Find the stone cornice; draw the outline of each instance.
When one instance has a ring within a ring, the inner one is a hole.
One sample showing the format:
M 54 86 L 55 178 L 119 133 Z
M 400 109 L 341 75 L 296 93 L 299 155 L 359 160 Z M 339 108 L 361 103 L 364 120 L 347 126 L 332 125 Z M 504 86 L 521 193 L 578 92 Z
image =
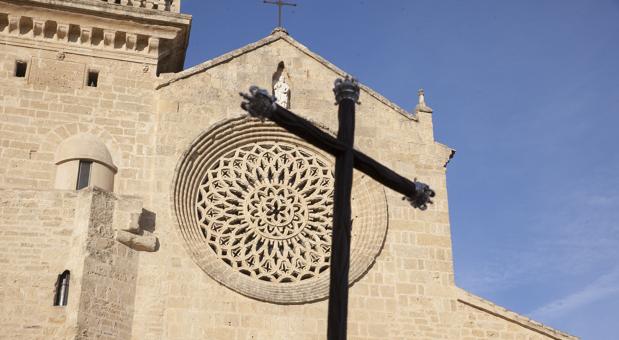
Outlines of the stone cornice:
M 17 3 L 7 0 L 0 0 L 0 40 L 9 45 L 40 48 L 50 50 L 64 51 L 70 53 L 151 64 L 157 64 L 162 71 L 167 72 L 181 69 L 184 61 L 184 52 L 188 43 L 189 27 L 191 17 L 174 13 L 130 7 L 131 11 L 123 10 L 123 6 L 97 1 L 75 0 L 60 1 L 56 0 L 27 0 Z M 137 16 L 138 12 L 148 12 L 134 18 L 126 15 Z M 9 23 L 2 26 L 2 22 Z
M 189 25 L 192 19 L 191 15 L 153 9 L 119 5 L 103 1 L 83 0 L 0 0 L 0 2 L 11 3 L 19 5 L 31 5 L 39 7 L 55 8 L 59 9 L 85 13 L 94 14 L 101 16 L 126 17 L 130 17 L 138 21 L 158 22 L 164 24 Z
M 158 61 L 158 57 L 150 57 L 152 56 L 119 51 L 94 50 L 91 48 L 82 48 L 78 46 L 68 46 L 64 44 L 51 42 L 41 42 L 36 48 L 41 50 L 56 51 L 69 54 L 89 56 L 113 60 L 126 61 L 143 64 L 156 65 Z M 32 44 L 29 43 L 18 37 L 4 36 L 0 35 L 0 45 L 27 47 L 32 47 Z

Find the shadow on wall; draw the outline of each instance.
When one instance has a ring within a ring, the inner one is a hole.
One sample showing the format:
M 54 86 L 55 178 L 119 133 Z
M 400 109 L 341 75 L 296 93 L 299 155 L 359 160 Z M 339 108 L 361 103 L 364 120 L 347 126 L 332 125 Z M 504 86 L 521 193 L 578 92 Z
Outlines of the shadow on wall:
M 143 208 L 138 222 L 139 227 L 143 230 L 152 233 L 154 233 L 156 228 L 156 213 L 152 212 Z
M 142 231 L 151 234 L 155 233 L 156 227 L 156 213 L 145 209 L 142 209 L 138 223 L 139 226 Z M 160 243 L 158 238 L 155 238 L 155 245 L 153 250 L 154 252 L 158 251 L 160 247 Z

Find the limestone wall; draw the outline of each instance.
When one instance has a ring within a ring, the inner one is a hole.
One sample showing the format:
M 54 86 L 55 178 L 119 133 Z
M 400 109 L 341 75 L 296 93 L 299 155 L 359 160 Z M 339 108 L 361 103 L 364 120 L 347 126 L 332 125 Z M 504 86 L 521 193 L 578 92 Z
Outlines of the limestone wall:
M 161 241 L 161 251 L 141 257 L 133 338 L 191 339 L 198 338 L 221 339 L 321 339 L 326 331 L 326 301 L 297 305 L 278 305 L 247 298 L 215 282 L 192 261 L 180 236 L 170 206 L 170 186 L 178 160 L 194 138 L 217 122 L 242 114 L 238 91 L 255 84 L 268 89 L 279 62 L 283 61 L 290 78 L 292 110 L 334 131 L 337 123 L 332 88 L 338 73 L 285 41 L 279 40 L 236 58 L 220 58 L 217 66 L 197 73 L 158 90 L 159 124 L 157 131 L 158 158 L 154 176 L 158 191 L 152 194 L 153 206 L 157 212 L 157 232 Z M 430 183 L 438 192 L 436 204 L 425 212 L 416 211 L 401 200 L 399 195 L 388 191 L 389 227 L 384 247 L 373 267 L 350 291 L 350 339 L 405 339 L 417 335 L 428 337 L 436 335 L 447 339 L 449 332 L 457 332 L 449 322 L 457 311 L 452 289 L 453 279 L 444 165 L 449 156 L 449 150 L 435 143 L 432 136 L 431 118 L 428 114 L 414 118 L 388 106 L 369 92 L 363 91 L 358 113 L 356 145 L 367 153 L 404 174 Z
M 81 286 L 78 311 L 76 323 L 77 327 L 77 339 L 107 339 L 111 340 L 130 339 L 132 334 L 135 290 L 137 280 L 138 252 L 117 241 L 116 236 L 117 230 L 126 226 L 113 223 L 118 220 L 115 216 L 123 213 L 123 209 L 136 213 L 134 204 L 118 204 L 124 200 L 112 194 L 96 189 L 87 189 L 80 192 L 81 199 L 78 215 L 78 224 L 75 229 L 81 232 L 80 248 L 74 256 L 82 262 L 83 269 L 78 277 Z
M 327 301 L 292 305 L 273 304 L 245 297 L 215 282 L 193 262 L 177 229 L 176 219 L 166 205 L 171 201 L 169 185 L 180 157 L 195 137 L 215 124 L 244 113 L 238 108 L 240 100 L 236 93 L 254 84 L 269 89 L 272 83 L 271 77 L 280 62 L 285 64 L 291 92 L 291 109 L 332 131 L 336 130 L 336 109 L 333 105 L 332 83 L 342 73 L 320 58 L 306 53 L 303 46 L 275 36 L 186 71 L 166 82 L 158 91 L 159 125 L 157 129 L 158 159 L 154 177 L 159 191 L 152 196 L 154 206 L 158 207 L 158 232 L 162 245 L 159 252 L 142 257 L 137 289 L 134 337 L 173 339 L 324 339 L 326 330 Z M 397 194 L 388 191 L 389 227 L 383 248 L 375 263 L 350 290 L 349 319 L 349 339 L 486 339 L 498 335 L 516 339 L 566 339 L 570 337 L 557 333 L 532 331 L 527 322 L 518 323 L 475 309 L 471 310 L 459 300 L 460 290 L 454 286 L 444 166 L 451 150 L 433 141 L 431 114 L 421 112 L 413 118 L 369 90 L 364 90 L 358 110 L 356 146 L 404 175 L 429 183 L 437 192 L 436 204 L 423 212 L 410 208 Z M 497 309 L 498 316 L 506 313 Z
M 1 189 L 0 194 L 0 296 L 0 339 L 130 339 L 132 334 L 133 314 L 138 261 L 138 252 L 116 241 L 117 229 L 125 228 L 123 216 L 129 213 L 140 213 L 141 206 L 135 198 L 121 198 L 97 189 L 86 189 L 77 193 L 73 191 L 46 191 Z M 55 283 L 58 275 L 66 270 L 71 271 L 67 306 L 54 306 Z
M 107 146 L 119 170 L 115 179 L 115 191 L 122 193 L 145 193 L 149 191 L 150 172 L 152 157 L 155 151 L 153 134 L 155 125 L 155 116 L 152 104 L 154 69 L 145 70 L 144 65 L 134 63 L 69 54 L 65 54 L 62 60 L 58 60 L 58 52 L 3 45 L 0 55 L 0 167 L 0 187 L 48 189 L 53 188 L 56 168 L 53 159 L 59 145 L 69 137 L 82 133 L 95 135 Z M 29 65 L 27 77 L 19 78 L 14 76 L 16 59 L 27 61 Z M 88 69 L 99 71 L 99 82 L 97 87 L 85 86 Z
M 57 307 L 53 306 L 56 277 L 65 270 L 76 271 L 76 267 L 71 266 L 69 257 L 73 244 L 73 234 L 74 220 L 77 204 L 77 194 L 73 192 L 0 189 L 0 288 L 0 339 L 30 339 L 61 338 L 72 333 L 71 313 L 75 312 L 79 294 L 74 294 L 80 290 L 70 290 L 68 307 Z

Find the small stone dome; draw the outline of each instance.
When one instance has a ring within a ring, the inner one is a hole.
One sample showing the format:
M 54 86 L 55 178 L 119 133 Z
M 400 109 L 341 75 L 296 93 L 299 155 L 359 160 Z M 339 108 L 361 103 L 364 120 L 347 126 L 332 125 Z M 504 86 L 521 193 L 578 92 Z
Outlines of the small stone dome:
M 114 165 L 112 157 L 109 151 L 103 142 L 98 138 L 92 135 L 86 134 L 80 134 L 71 137 L 62 142 L 58 148 L 55 157 L 55 164 L 60 164 L 72 160 L 80 159 L 85 160 L 91 160 L 107 166 L 116 174 L 118 168 Z

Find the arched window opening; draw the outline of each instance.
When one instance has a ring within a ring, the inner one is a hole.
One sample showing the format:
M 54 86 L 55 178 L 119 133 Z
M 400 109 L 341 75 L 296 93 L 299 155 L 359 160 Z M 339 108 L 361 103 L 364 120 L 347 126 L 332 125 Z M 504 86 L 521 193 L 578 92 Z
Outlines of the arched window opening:
M 57 281 L 56 281 L 55 285 L 54 306 L 66 306 L 68 301 L 69 286 L 70 278 L 70 270 L 65 270 L 62 274 L 58 275 Z

